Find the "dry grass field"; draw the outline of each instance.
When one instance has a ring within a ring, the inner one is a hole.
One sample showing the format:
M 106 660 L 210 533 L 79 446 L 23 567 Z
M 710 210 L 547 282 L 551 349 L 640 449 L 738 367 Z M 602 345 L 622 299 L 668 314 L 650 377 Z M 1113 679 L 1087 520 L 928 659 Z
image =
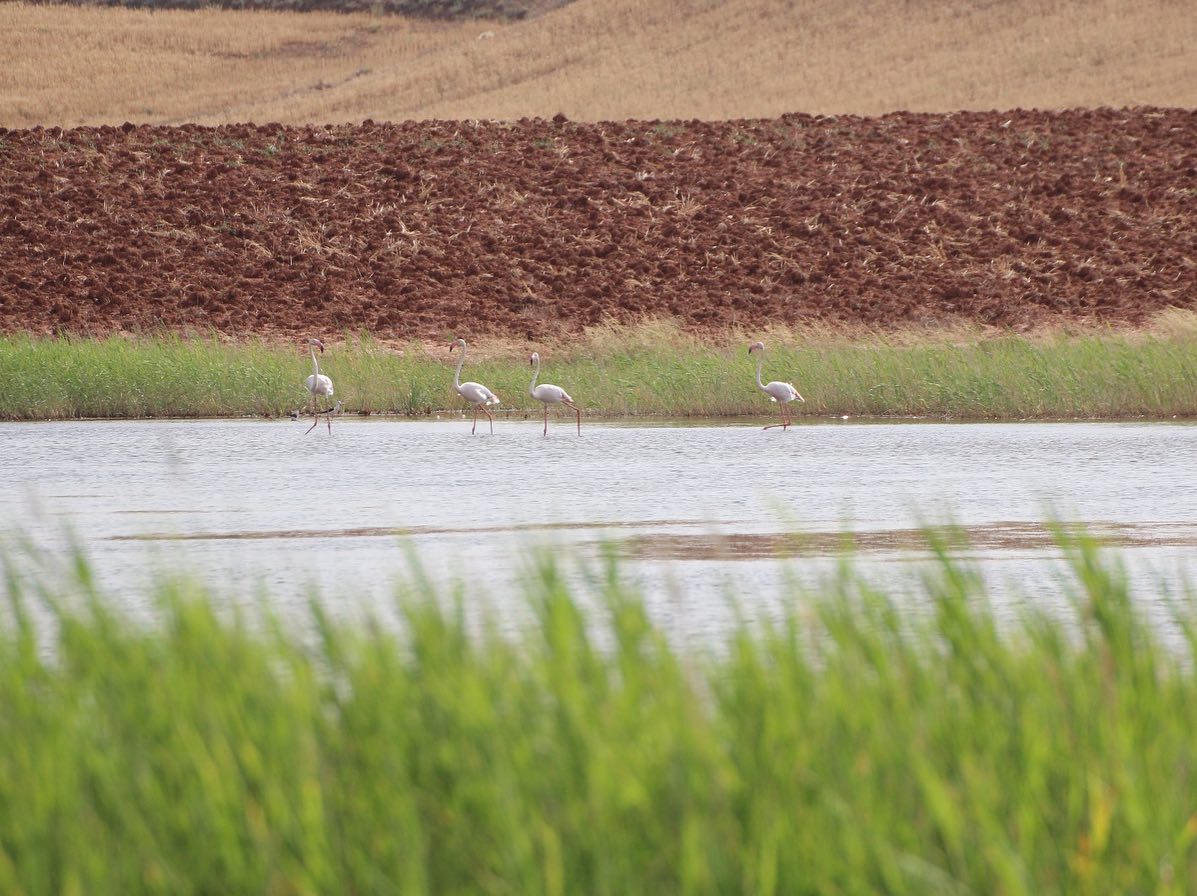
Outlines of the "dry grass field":
M 115 123 L 342 122 L 436 118 L 549 117 L 560 112 L 575 120 L 770 117 L 789 111 L 872 114 L 898 109 L 929 111 L 1133 105 L 1197 107 L 1197 19 L 1190 0 L 768 0 L 578 0 L 573 4 L 520 23 L 432 23 L 366 15 L 163 11 L 0 4 L 0 29 L 8 48 L 0 72 L 0 125 L 10 127 Z

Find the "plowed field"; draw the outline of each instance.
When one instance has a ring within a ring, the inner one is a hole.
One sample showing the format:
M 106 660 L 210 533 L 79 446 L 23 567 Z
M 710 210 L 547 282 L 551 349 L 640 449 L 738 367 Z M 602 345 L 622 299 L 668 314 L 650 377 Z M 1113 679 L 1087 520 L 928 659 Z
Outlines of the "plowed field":
M 348 126 L 111 127 L 0 132 L 0 329 L 99 333 L 167 328 L 274 337 L 366 329 L 381 337 L 428 338 L 450 334 L 537 337 L 566 334 L 605 319 L 672 316 L 697 329 L 820 321 L 885 325 L 971 320 L 1019 328 L 1069 321 L 1137 323 L 1166 306 L 1197 308 L 1197 110 L 1123 110 L 888 115 L 880 118 L 787 116 L 778 119 L 724 122 L 418 122 Z

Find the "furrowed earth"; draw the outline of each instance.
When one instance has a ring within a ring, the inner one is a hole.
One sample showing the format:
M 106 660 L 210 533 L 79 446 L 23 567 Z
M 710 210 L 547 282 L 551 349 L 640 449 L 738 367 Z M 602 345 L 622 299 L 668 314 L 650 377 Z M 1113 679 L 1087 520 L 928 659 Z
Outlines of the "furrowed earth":
M 1138 108 L 838 117 L 786 116 L 774 120 L 575 123 L 564 120 L 372 123 L 349 126 L 134 126 L 0 131 L 0 330 L 11 332 L 98 334 L 171 330 L 272 338 L 366 330 L 381 338 L 414 339 L 466 336 L 562 337 L 596 323 L 668 316 L 697 331 L 816 321 L 889 327 L 969 321 L 1020 329 L 1075 322 L 1138 324 L 1167 307 L 1197 308 L 1197 110 Z

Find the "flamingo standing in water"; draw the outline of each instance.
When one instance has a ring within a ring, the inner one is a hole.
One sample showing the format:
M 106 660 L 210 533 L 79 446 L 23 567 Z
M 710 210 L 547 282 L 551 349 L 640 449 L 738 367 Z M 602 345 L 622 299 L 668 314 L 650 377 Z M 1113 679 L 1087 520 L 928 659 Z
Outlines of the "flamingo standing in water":
M 535 399 L 544 403 L 544 436 L 547 436 L 548 405 L 553 404 L 563 404 L 575 410 L 577 417 L 577 431 L 580 436 L 580 409 L 573 403 L 573 399 L 565 390 L 558 386 L 550 384 L 536 385 L 540 369 L 540 355 L 536 352 L 532 352 L 529 361 L 530 365 L 536 365 L 529 389 L 529 394 Z
M 451 353 L 455 347 L 461 346 L 461 357 L 456 369 L 454 383 L 456 391 L 466 400 L 474 406 L 473 426 L 471 431 L 472 435 L 476 429 L 477 413 L 480 408 L 490 421 L 490 430 L 493 435 L 493 417 L 486 406 L 492 404 L 496 405 L 500 403 L 500 398 L 484 385 L 473 382 L 460 383 L 460 373 L 465 360 L 466 348 L 466 342 L 461 338 L 457 338 L 448 346 Z
M 324 348 L 322 341 L 316 338 L 309 338 L 307 341 L 311 354 L 314 372 L 305 379 L 304 384 L 310 395 L 310 401 L 314 419 L 312 426 L 304 434 L 310 433 L 319 423 L 319 413 L 316 406 L 317 396 L 331 397 L 335 393 L 332 381 L 328 376 L 320 373 L 316 353 L 318 347 L 323 354 Z M 331 410 L 326 415 L 326 423 L 331 434 Z
M 779 426 L 784 429 L 791 425 L 787 404 L 795 399 L 804 403 L 804 399 L 791 383 L 774 381 L 764 384 L 761 380 L 761 372 L 763 365 L 765 345 L 758 341 L 749 346 L 748 350 L 750 355 L 754 352 L 761 351 L 761 357 L 758 361 L 756 373 L 756 383 L 761 390 L 770 396 L 771 400 L 779 403 L 782 423 L 765 426 L 764 431 Z

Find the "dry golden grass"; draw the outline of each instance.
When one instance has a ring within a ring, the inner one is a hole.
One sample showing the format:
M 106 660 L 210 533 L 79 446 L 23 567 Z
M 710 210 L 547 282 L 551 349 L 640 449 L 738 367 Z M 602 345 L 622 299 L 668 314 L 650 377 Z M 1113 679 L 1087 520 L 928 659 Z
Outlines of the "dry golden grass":
M 579 0 L 564 8 L 517 24 L 427 23 L 363 15 L 165 11 L 0 4 L 0 26 L 9 52 L 0 72 L 0 124 L 10 127 L 134 122 L 332 122 L 418 118 L 513 118 L 563 113 L 575 119 L 756 117 L 791 111 L 874 114 L 890 111 L 1154 104 L 1197 107 L 1197 19 L 1190 0 L 905 0 L 741 0 Z
M 213 10 L 156 12 L 92 7 L 36 6 L 0 2 L 0 33 L 7 35 L 10 64 L 0 67 L 0 124 L 10 126 L 118 123 L 125 120 L 155 123 L 312 120 L 302 110 L 322 93 L 342 91 L 347 83 L 372 76 L 376 64 L 409 66 L 459 43 L 465 31 L 462 25 L 417 22 L 395 17 L 348 16 L 329 13 L 289 14 Z
M 692 355 L 711 353 L 741 354 L 752 341 L 763 340 L 769 345 L 784 345 L 804 349 L 837 350 L 851 347 L 928 348 L 972 346 L 982 342 L 1013 338 L 1031 345 L 1050 345 L 1069 340 L 1164 341 L 1197 342 L 1197 311 L 1170 307 L 1140 325 L 1106 324 L 1084 321 L 1068 324 L 1058 322 L 1011 336 L 1010 329 L 969 320 L 939 321 L 932 325 L 904 324 L 885 327 L 859 323 L 804 322 L 800 325 L 768 323 L 756 328 L 735 327 L 712 331 L 696 331 L 668 317 L 646 317 L 635 323 L 611 321 L 589 327 L 565 341 L 531 341 L 525 338 L 489 335 L 469 341 L 470 359 L 489 361 L 524 357 L 535 349 L 547 358 L 551 352 L 570 359 L 602 358 L 623 354 L 659 354 Z M 389 340 L 371 336 L 368 343 L 401 354 L 417 345 L 432 359 L 445 356 L 446 341 Z M 361 338 L 342 333 L 344 338 L 330 338 L 327 342 L 361 347 Z

